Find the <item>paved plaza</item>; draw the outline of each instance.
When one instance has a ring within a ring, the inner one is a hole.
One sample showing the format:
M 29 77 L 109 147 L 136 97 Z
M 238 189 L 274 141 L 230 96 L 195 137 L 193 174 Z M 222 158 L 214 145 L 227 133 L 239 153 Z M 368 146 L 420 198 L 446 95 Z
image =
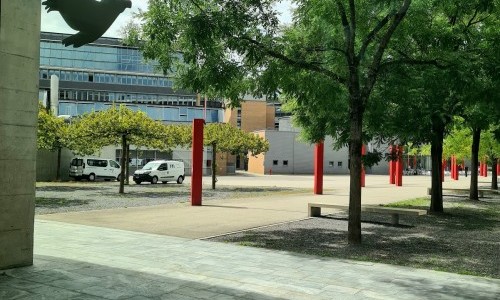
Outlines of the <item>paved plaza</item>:
M 307 201 L 347 204 L 348 195 L 348 176 L 326 176 L 325 181 L 325 195 L 319 196 L 304 193 L 293 195 L 280 195 L 257 199 L 214 200 L 201 207 L 191 207 L 186 203 L 157 206 L 80 212 L 37 216 L 35 223 L 34 266 L 0 272 L 0 299 L 243 299 L 500 299 L 500 280 L 381 264 L 305 255 L 199 240 L 205 237 L 272 224 L 302 219 L 307 216 Z M 363 203 L 386 203 L 425 195 L 431 178 L 425 176 L 405 177 L 406 186 L 398 188 L 387 184 L 387 176 L 367 176 L 367 187 L 363 189 Z M 220 179 L 221 185 L 256 185 L 304 187 L 311 183 L 311 176 L 234 176 Z M 466 187 L 467 180 L 452 182 L 448 180 L 444 187 Z
M 379 264 L 328 259 L 219 243 L 104 228 L 47 221 L 37 221 L 35 239 L 35 263 L 32 267 L 10 270 L 0 277 L 0 299 L 232 299 L 424 299 L 497 299 L 500 295 L 500 280 L 489 279 L 432 271 Z

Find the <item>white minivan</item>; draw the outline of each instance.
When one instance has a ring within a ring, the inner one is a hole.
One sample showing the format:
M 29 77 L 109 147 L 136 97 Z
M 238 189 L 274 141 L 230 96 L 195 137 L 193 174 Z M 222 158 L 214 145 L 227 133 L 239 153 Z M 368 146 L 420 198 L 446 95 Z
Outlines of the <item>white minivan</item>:
M 121 168 L 119 164 L 115 161 L 110 159 L 90 157 L 77 157 L 72 159 L 70 166 L 69 176 L 73 178 L 78 181 L 84 178 L 90 181 L 94 181 L 98 178 L 108 179 L 106 180 L 113 179 L 120 180 Z
M 167 183 L 169 181 L 174 181 L 181 185 L 184 180 L 185 176 L 184 169 L 184 163 L 179 161 L 159 160 L 149 162 L 145 165 L 141 169 L 134 172 L 133 179 L 136 184 L 139 184 L 143 182 L 149 182 L 152 184 L 156 184 L 159 180 L 163 183 Z

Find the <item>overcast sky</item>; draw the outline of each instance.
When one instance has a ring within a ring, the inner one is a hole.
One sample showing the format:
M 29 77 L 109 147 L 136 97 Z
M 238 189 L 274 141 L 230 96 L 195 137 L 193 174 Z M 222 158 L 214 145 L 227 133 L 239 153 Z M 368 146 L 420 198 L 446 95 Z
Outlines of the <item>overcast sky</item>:
M 76 33 L 64 21 L 60 14 L 57 12 L 46 13 L 42 6 L 41 29 L 43 31 L 62 33 Z M 137 12 L 139 9 L 146 10 L 148 5 L 146 0 L 132 0 L 132 9 L 126 9 L 124 13 L 122 13 L 104 35 L 107 37 L 120 37 L 120 30 L 131 18 L 134 12 Z M 276 6 L 281 15 L 281 21 L 285 23 L 289 23 L 291 19 L 290 8 L 290 0 L 284 0 Z

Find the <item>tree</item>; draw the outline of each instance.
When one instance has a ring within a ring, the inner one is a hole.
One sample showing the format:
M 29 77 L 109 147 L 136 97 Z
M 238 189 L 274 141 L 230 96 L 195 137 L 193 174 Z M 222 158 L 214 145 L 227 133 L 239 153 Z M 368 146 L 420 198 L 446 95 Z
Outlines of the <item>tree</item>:
M 484 94 L 488 87 L 480 82 L 484 79 L 484 61 L 478 59 L 488 52 L 485 42 L 495 27 L 489 24 L 487 20 L 494 19 L 495 0 L 478 1 L 416 1 L 408 18 L 414 21 L 405 23 L 400 30 L 406 34 L 400 35 L 393 41 L 396 46 L 392 50 L 403 54 L 404 59 L 434 62 L 435 68 L 429 68 L 417 62 L 406 65 L 390 64 L 392 72 L 383 75 L 379 89 L 375 93 L 380 101 L 371 101 L 379 105 L 385 105 L 389 102 L 387 115 L 398 116 L 391 120 L 392 124 L 381 128 L 387 131 L 397 132 L 396 136 L 405 141 L 431 144 L 432 170 L 432 190 L 430 211 L 439 213 L 443 211 L 443 205 L 441 175 L 441 165 L 443 150 L 443 139 L 452 128 L 456 115 L 467 120 L 464 113 L 470 105 L 476 105 L 484 99 Z M 474 177 L 474 158 L 473 163 L 471 181 Z M 417 24 L 427 24 L 421 27 Z M 373 118 L 373 125 L 377 120 Z
M 488 130 L 484 130 L 481 135 L 481 139 L 479 152 L 478 157 L 484 162 L 492 167 L 492 177 L 491 188 L 496 190 L 498 187 L 497 176 L 498 176 L 496 167 L 498 160 L 500 156 L 500 142 L 495 135 L 495 128 L 492 127 Z
M 131 144 L 160 149 L 167 149 L 176 145 L 168 143 L 176 138 L 166 139 L 172 131 L 161 123 L 153 120 L 147 116 L 144 112 L 132 110 L 121 104 L 119 107 L 113 106 L 107 110 L 86 114 L 72 126 L 71 135 L 73 142 L 73 148 L 77 153 L 88 154 L 95 153 L 104 146 L 109 145 L 121 145 L 122 152 L 120 164 L 121 168 L 119 193 L 124 193 L 125 168 L 129 165 L 125 160 L 125 156 L 127 145 Z
M 39 107 L 38 118 L 37 141 L 37 148 L 52 151 L 57 151 L 57 163 L 56 180 L 60 180 L 60 176 L 61 154 L 62 148 L 66 147 L 69 143 L 67 135 L 68 131 L 68 124 L 65 123 L 64 119 L 59 118 L 50 114 L 40 103 Z
M 256 92 L 262 88 L 257 85 L 267 66 L 276 61 L 292 70 L 290 76 L 303 72 L 310 72 L 322 78 L 343 93 L 342 99 L 348 105 L 349 142 L 351 166 L 349 225 L 348 241 L 358 245 L 361 241 L 361 187 L 360 182 L 363 115 L 380 71 L 386 58 L 384 54 L 394 33 L 404 18 L 411 4 L 411 0 L 369 2 L 349 0 L 326 1 L 322 0 L 298 1 L 294 21 L 289 31 L 281 29 L 274 6 L 275 1 L 231 0 L 190 1 L 176 0 L 151 0 L 148 11 L 142 14 L 144 24 L 142 28 L 145 56 L 157 60 L 166 73 L 174 66 L 178 72 L 178 84 L 182 87 L 205 92 L 211 96 L 227 97 L 237 104 L 242 94 L 250 91 Z M 174 53 L 183 53 L 181 57 Z
M 204 131 L 204 144 L 208 146 L 212 146 L 212 189 L 215 189 L 216 185 L 216 172 L 217 168 L 216 163 L 216 156 L 217 152 L 222 153 L 229 153 L 234 155 L 251 153 L 250 154 L 255 156 L 267 151 L 269 148 L 269 142 L 253 133 L 247 133 L 238 128 L 226 123 L 215 123 L 207 125 Z

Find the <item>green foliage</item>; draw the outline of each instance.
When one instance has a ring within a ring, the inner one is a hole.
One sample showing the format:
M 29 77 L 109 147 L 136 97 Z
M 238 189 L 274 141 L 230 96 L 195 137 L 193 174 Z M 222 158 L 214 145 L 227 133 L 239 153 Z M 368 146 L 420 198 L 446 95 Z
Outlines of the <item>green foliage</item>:
M 226 123 L 214 123 L 206 126 L 204 130 L 204 144 L 208 146 L 215 144 L 218 152 L 235 154 L 245 154 L 249 153 L 255 156 L 261 153 L 268 151 L 269 147 L 268 141 L 253 133 L 248 133 L 241 130 Z
M 123 136 L 125 136 L 128 142 L 134 145 L 166 150 L 176 146 L 179 140 L 175 135 L 173 128 L 167 128 L 161 123 L 153 120 L 147 116 L 144 112 L 132 110 L 121 104 L 119 107 L 113 106 L 107 110 L 89 113 L 84 115 L 78 120 L 74 122 L 69 133 L 72 142 L 70 148 L 79 154 L 88 155 L 96 152 L 103 147 L 109 145 L 119 145 Z
M 39 108 L 38 116 L 37 135 L 37 145 L 38 149 L 43 149 L 53 151 L 67 146 L 69 142 L 67 134 L 69 129 L 67 125 L 62 118 L 58 118 L 47 112 L 45 108 L 40 103 Z

